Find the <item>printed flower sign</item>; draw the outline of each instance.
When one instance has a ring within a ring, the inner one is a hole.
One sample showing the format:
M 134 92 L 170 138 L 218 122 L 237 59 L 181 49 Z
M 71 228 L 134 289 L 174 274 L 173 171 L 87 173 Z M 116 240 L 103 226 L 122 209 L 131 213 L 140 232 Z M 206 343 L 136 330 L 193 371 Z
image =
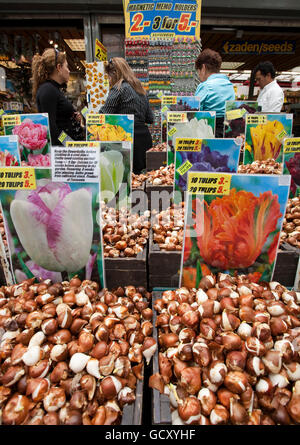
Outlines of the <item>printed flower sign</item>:
M 290 193 L 289 197 L 292 198 L 300 195 L 300 138 L 286 138 L 284 141 L 284 169 L 283 174 L 291 174 L 291 180 Z
M 279 113 L 277 114 L 254 114 L 246 116 L 246 136 L 245 145 L 244 164 L 249 164 L 256 160 L 263 161 L 261 160 L 273 159 L 277 162 L 283 162 L 283 144 L 284 138 L 289 136 L 292 134 L 293 114 L 287 114 Z
M 31 166 L 50 166 L 50 149 L 51 143 L 49 127 L 48 114 L 46 113 L 40 114 L 31 114 L 9 115 L 3 117 L 3 123 L 6 135 L 14 135 L 18 136 L 20 152 L 21 152 L 21 161 Z
M 87 141 L 99 141 L 103 142 L 108 141 L 128 141 L 133 143 L 134 117 L 133 115 L 102 114 L 88 114 L 86 119 L 87 137 Z
M 44 279 L 49 278 L 55 281 L 61 281 L 77 275 L 82 279 L 90 279 L 92 275 L 103 283 L 103 266 L 99 220 L 99 183 L 74 183 L 52 182 L 51 177 L 51 169 L 36 169 L 36 190 L 0 190 L 1 201 L 5 222 L 6 233 L 10 234 L 8 238 L 13 273 L 17 281 L 25 277 L 30 278 L 34 276 L 38 279 Z
M 189 138 L 207 139 L 215 137 L 215 131 L 216 113 L 214 112 L 199 111 L 193 112 L 179 112 L 167 112 L 167 134 L 168 138 L 167 143 L 167 162 L 169 166 L 176 159 L 174 154 L 176 142 L 176 138 L 184 138 L 191 137 Z
M 247 112 L 251 114 L 258 112 L 258 103 L 253 101 L 226 101 L 225 104 L 224 134 L 224 138 L 231 138 L 242 137 L 244 142 L 245 137 L 246 117 Z
M 258 175 L 228 175 L 229 183 L 225 193 L 217 195 L 214 186 L 216 180 L 222 182 L 222 174 L 207 173 L 203 181 L 204 194 L 188 194 L 186 200 L 186 227 L 185 231 L 183 263 L 181 271 L 181 285 L 187 285 L 186 278 L 193 287 L 197 287 L 203 275 L 221 272 L 232 274 L 245 274 L 252 273 L 256 280 L 270 281 L 273 275 L 279 238 L 288 197 L 290 177 L 285 177 Z M 190 173 L 191 177 L 195 177 L 198 173 Z
M 15 136 L 0 136 L 0 167 L 7 167 L 20 166 L 21 164 L 19 149 L 18 144 L 18 138 Z

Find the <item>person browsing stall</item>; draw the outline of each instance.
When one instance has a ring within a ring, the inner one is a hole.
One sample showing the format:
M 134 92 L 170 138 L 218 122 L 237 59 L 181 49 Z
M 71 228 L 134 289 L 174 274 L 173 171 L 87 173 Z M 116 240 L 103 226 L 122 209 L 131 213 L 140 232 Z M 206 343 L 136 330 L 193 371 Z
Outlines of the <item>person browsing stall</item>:
M 261 112 L 280 112 L 282 108 L 284 101 L 284 95 L 283 91 L 275 79 L 275 70 L 273 64 L 268 61 L 260 62 L 254 69 L 254 73 L 255 79 L 261 89 L 258 96 L 257 100 L 258 104 L 261 108 Z
M 107 114 L 134 114 L 134 134 L 133 157 L 133 172 L 138 175 L 146 166 L 146 151 L 152 147 L 152 139 L 147 124 L 153 123 L 154 117 L 153 113 L 150 107 L 148 98 L 146 92 L 141 83 L 124 58 L 116 57 L 109 60 L 105 67 L 105 71 L 109 79 L 110 90 L 105 103 L 100 109 L 100 113 Z
M 37 54 L 33 57 L 32 66 L 32 89 L 33 97 L 36 102 L 38 112 L 43 113 L 48 113 L 52 145 L 62 145 L 58 138 L 62 131 L 66 132 L 68 136 L 75 140 L 80 140 L 84 136 L 80 124 L 80 114 L 76 112 L 71 102 L 65 96 L 61 89 L 68 83 L 70 73 L 65 53 L 53 48 L 47 48 L 42 55 Z
M 219 53 L 210 49 L 205 49 L 200 53 L 195 62 L 195 67 L 199 77 L 200 83 L 196 89 L 195 96 L 200 96 L 200 109 L 204 111 L 216 111 L 216 137 L 218 138 L 223 137 L 223 127 L 225 112 L 225 103 L 226 101 L 235 99 L 235 94 L 233 86 L 226 75 L 219 72 L 221 67 L 222 59 Z

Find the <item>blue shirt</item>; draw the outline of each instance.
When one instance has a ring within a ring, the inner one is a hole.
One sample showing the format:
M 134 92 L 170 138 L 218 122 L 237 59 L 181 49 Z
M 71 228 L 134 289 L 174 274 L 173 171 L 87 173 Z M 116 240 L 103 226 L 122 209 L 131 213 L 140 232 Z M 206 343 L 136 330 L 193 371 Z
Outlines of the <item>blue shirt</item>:
M 225 101 L 230 100 L 235 100 L 235 94 L 233 86 L 226 75 L 221 73 L 214 73 L 209 76 L 207 80 L 199 84 L 196 90 L 195 95 L 200 97 L 200 109 L 204 111 L 216 111 L 216 117 L 224 117 L 225 113 Z

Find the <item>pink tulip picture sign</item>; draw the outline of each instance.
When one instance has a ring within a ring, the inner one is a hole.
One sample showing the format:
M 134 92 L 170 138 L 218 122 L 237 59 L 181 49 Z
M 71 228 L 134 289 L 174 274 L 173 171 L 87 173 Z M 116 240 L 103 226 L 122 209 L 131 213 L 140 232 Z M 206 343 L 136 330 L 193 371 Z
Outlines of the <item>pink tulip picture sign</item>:
M 2 117 L 5 135 L 14 135 L 18 137 L 18 139 L 21 156 L 22 165 L 25 165 L 37 167 L 50 167 L 50 149 L 51 143 L 49 126 L 48 113 L 35 114 L 28 114 L 6 115 Z
M 0 190 L 1 203 L 9 249 L 9 256 L 13 276 L 16 283 L 28 278 L 35 277 L 38 281 L 49 279 L 55 282 L 72 279 L 76 274 L 81 280 L 98 280 L 104 288 L 104 279 L 101 229 L 99 225 L 100 218 L 99 199 L 99 183 L 61 182 L 52 182 L 52 170 L 48 168 L 36 168 L 35 173 L 36 188 L 29 190 Z

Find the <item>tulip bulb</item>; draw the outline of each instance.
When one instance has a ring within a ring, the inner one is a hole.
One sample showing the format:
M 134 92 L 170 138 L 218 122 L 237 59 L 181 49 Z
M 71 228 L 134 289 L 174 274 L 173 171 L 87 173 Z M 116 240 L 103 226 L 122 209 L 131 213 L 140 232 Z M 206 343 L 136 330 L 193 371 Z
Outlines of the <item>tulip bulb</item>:
M 69 365 L 70 369 L 75 373 L 80 373 L 85 367 L 90 358 L 88 355 L 81 353 L 74 353 L 76 354 L 72 355 Z

